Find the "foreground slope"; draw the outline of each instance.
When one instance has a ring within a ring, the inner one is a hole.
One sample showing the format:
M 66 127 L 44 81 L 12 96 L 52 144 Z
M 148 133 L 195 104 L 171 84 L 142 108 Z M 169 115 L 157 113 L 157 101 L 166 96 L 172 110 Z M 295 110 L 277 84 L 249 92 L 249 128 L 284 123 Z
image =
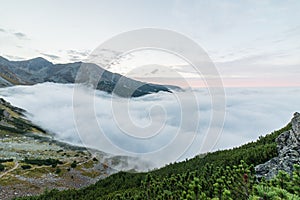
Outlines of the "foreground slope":
M 269 180 L 262 179 L 257 180 L 254 166 L 264 163 L 273 158 L 278 156 L 278 152 L 276 138 L 288 131 L 295 125 L 292 120 L 286 127 L 265 136 L 261 136 L 257 141 L 246 144 L 236 148 L 209 153 L 206 155 L 197 156 L 194 158 L 183 162 L 171 164 L 163 168 L 146 173 L 136 173 L 120 172 L 83 189 L 77 190 L 69 190 L 60 192 L 56 190 L 45 192 L 42 196 L 22 198 L 32 200 L 47 199 L 51 200 L 66 199 L 80 199 L 84 200 L 95 199 L 258 199 L 300 199 L 300 165 L 294 165 L 292 175 L 280 170 L 278 175 Z
M 94 183 L 98 180 L 106 177 L 111 174 L 117 172 L 112 167 L 121 165 L 126 167 L 126 162 L 128 158 L 116 158 L 99 151 L 71 145 L 54 140 L 51 134 L 26 119 L 26 111 L 11 105 L 11 104 L 0 97 L 0 199 L 5 200 L 20 196 L 35 195 L 42 193 L 46 188 L 63 190 L 74 188 L 80 188 Z

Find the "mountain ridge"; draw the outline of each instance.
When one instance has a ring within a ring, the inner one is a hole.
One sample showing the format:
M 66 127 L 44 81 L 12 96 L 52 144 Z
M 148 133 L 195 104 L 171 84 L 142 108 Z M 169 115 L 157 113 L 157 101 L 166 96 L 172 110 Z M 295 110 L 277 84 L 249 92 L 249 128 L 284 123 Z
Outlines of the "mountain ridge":
M 12 61 L 0 56 L 0 87 L 4 87 L 16 85 L 32 85 L 45 82 L 64 83 L 75 83 L 79 71 L 83 79 L 83 83 L 89 82 L 91 80 L 95 80 L 99 82 L 93 82 L 94 88 L 103 91 L 116 94 L 123 97 L 137 97 L 152 93 L 156 93 L 161 91 L 166 92 L 172 92 L 171 89 L 181 89 L 176 86 L 168 86 L 143 82 L 135 80 L 119 74 L 108 71 L 95 64 L 90 63 L 78 62 L 62 64 L 54 64 L 45 59 L 46 58 L 39 57 L 21 61 Z

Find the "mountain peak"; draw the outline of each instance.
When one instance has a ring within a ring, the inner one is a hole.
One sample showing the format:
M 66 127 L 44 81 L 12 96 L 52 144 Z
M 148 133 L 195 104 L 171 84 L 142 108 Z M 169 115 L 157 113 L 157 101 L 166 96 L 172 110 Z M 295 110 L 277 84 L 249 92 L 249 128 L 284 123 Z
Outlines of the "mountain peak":
M 24 70 L 28 72 L 35 73 L 40 70 L 43 69 L 53 66 L 53 63 L 52 63 L 44 58 L 40 57 L 36 57 L 31 59 L 19 61 L 11 61 L 11 62 L 15 67 L 16 68 Z
M 35 57 L 37 58 L 33 58 L 29 60 L 35 60 L 46 61 L 50 62 L 49 61 L 42 57 Z
M 8 62 L 9 60 L 1 56 L 0 57 L 0 61 L 4 61 Z
M 28 60 L 26 60 L 22 62 L 27 62 L 25 61 L 30 62 L 45 63 L 47 63 L 51 64 L 49 63 L 53 64 L 51 62 L 42 57 L 35 57 L 37 58 L 33 58 Z

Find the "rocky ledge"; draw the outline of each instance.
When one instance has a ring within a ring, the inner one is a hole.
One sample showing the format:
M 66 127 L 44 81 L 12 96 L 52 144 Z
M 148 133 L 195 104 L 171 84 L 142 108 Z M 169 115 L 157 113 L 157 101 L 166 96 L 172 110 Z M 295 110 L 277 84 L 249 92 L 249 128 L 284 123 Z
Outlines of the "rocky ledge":
M 276 138 L 278 157 L 273 158 L 265 163 L 256 166 L 255 168 L 257 176 L 259 179 L 263 177 L 267 179 L 271 179 L 273 177 L 277 174 L 279 170 L 283 170 L 291 174 L 293 170 L 293 164 L 300 164 L 300 115 L 297 111 L 291 121 L 292 129 L 281 134 Z

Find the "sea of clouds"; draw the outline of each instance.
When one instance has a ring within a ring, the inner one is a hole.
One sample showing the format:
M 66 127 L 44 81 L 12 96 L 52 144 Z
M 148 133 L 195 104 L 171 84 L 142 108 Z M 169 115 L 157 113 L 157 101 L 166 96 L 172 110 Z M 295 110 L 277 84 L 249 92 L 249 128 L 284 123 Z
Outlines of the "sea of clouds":
M 289 122 L 294 112 L 300 111 L 300 88 L 225 88 L 226 99 L 225 116 L 224 124 L 218 124 L 213 127 L 211 125 L 212 112 L 211 97 L 208 89 L 195 89 L 183 92 L 177 92 L 171 93 L 161 92 L 137 98 L 127 99 L 118 97 L 99 91 L 94 91 L 85 87 L 71 84 L 44 83 L 31 86 L 15 86 L 0 89 L 0 96 L 15 106 L 25 109 L 30 120 L 52 133 L 55 139 L 77 145 L 82 145 L 90 147 L 115 155 L 122 155 L 139 157 L 154 164 L 150 167 L 159 167 L 168 163 L 192 157 L 200 153 L 234 147 L 257 139 L 260 135 L 264 135 L 284 126 Z M 204 138 L 209 138 L 209 129 L 220 133 L 218 140 L 214 141 L 215 145 L 210 149 L 202 149 Z M 198 107 L 194 107 L 193 101 L 197 102 Z M 77 96 L 73 96 L 76 89 Z

